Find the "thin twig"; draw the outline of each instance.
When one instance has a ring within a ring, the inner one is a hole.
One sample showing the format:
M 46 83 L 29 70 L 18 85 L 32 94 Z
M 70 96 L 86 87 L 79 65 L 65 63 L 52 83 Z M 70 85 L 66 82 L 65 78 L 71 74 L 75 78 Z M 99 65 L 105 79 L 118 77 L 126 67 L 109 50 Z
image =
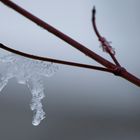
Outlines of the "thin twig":
M 96 15 L 95 17 L 96 13 L 96 9 L 94 5 L 92 12 L 92 22 L 94 30 L 97 36 L 99 41 L 101 42 L 102 46 L 104 46 L 107 50 L 107 51 L 117 66 L 121 67 L 121 66 L 117 60 L 114 55 L 110 50 L 109 48 L 110 46 L 109 47 L 107 42 L 106 44 L 106 41 L 100 34 L 97 28 L 96 23 Z
M 79 67 L 91 69 L 96 70 L 107 72 L 114 73 L 114 70 L 113 69 L 109 69 L 101 67 L 95 66 L 84 64 L 78 63 L 67 61 L 60 60 L 44 57 L 38 56 L 22 52 L 23 51 L 19 51 L 8 47 L 0 43 L 0 48 L 5 50 L 9 52 L 11 52 L 18 55 L 32 59 L 43 61 L 54 62 L 52 63 L 62 64 L 66 65 Z

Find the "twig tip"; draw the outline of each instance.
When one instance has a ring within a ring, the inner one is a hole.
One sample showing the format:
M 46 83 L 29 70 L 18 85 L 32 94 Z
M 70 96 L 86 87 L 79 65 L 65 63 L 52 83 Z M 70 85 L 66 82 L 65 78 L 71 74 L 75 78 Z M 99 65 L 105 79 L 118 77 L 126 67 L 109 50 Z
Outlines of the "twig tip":
M 96 8 L 94 4 L 92 12 L 93 16 L 96 14 Z

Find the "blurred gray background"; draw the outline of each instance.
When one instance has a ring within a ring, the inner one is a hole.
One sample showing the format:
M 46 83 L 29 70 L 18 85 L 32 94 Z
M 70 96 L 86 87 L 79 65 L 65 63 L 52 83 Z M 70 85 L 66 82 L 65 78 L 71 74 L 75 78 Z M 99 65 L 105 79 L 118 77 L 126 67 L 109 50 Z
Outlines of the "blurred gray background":
M 32 113 L 29 106 L 31 98 L 31 95 L 27 86 L 18 84 L 15 79 L 11 79 L 8 84 L 1 93 L 0 98 L 0 139 L 5 140 L 86 140 L 140 140 L 140 89 L 134 85 L 123 79 L 110 74 L 91 70 L 67 66 L 59 65 L 59 70 L 54 76 L 44 79 L 46 99 L 45 97 L 43 100 L 44 109 L 47 114 L 47 118 L 42 121 L 40 125 L 36 127 L 31 124 L 32 118 Z M 116 56 L 120 62 L 127 70 L 140 77 L 140 54 L 140 27 L 139 29 L 140 21 L 140 0 L 105 0 L 107 1 L 99 0 L 43 0 L 13 0 L 13 1 L 60 30 L 75 39 L 100 55 L 110 60 L 109 56 L 102 52 L 101 48 L 99 48 L 99 43 L 92 28 L 91 19 L 91 11 L 94 4 L 97 10 L 97 24 L 100 31 L 107 39 L 113 42 L 112 46 L 115 47 L 116 52 Z M 0 3 L 0 42 L 11 47 L 28 53 L 73 61 L 97 65 L 97 63 L 93 61 L 56 37 L 42 29 L 7 7 Z

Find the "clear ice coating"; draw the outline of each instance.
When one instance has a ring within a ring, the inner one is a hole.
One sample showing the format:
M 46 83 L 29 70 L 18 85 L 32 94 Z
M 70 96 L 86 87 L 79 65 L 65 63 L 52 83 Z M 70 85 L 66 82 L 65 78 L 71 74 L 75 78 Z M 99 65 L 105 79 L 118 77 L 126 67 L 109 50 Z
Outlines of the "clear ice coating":
M 44 92 L 43 77 L 49 77 L 51 76 L 57 71 L 58 67 L 52 63 L 50 62 L 45 62 L 37 60 L 34 60 L 27 58 L 11 53 L 1 50 L 0 51 L 0 93 L 7 84 L 9 79 L 14 78 L 16 78 L 18 83 L 22 84 L 26 84 L 31 92 L 32 96 L 31 105 L 30 104 L 31 110 L 34 112 L 32 124 L 35 125 L 35 126 L 40 124 L 41 120 L 43 120 L 45 117 L 45 113 L 43 110 L 41 100 L 45 97 Z

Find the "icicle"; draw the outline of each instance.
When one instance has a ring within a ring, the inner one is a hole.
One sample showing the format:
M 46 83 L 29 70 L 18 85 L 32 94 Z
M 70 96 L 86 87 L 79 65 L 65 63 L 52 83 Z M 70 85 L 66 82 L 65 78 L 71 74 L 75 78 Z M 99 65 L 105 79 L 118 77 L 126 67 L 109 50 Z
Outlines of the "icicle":
M 30 90 L 32 95 L 31 106 L 31 110 L 32 110 L 34 114 L 32 124 L 35 125 L 39 125 L 39 124 L 45 117 L 45 113 L 43 110 L 41 100 L 45 97 L 44 92 L 43 77 L 49 77 L 53 75 L 58 69 L 58 67 L 52 63 L 48 62 L 39 61 L 37 60 L 33 60 L 19 56 L 14 54 L 8 53 L 0 53 L 0 92 L 7 84 L 9 79 L 13 78 L 15 77 L 20 84 L 26 84 Z

